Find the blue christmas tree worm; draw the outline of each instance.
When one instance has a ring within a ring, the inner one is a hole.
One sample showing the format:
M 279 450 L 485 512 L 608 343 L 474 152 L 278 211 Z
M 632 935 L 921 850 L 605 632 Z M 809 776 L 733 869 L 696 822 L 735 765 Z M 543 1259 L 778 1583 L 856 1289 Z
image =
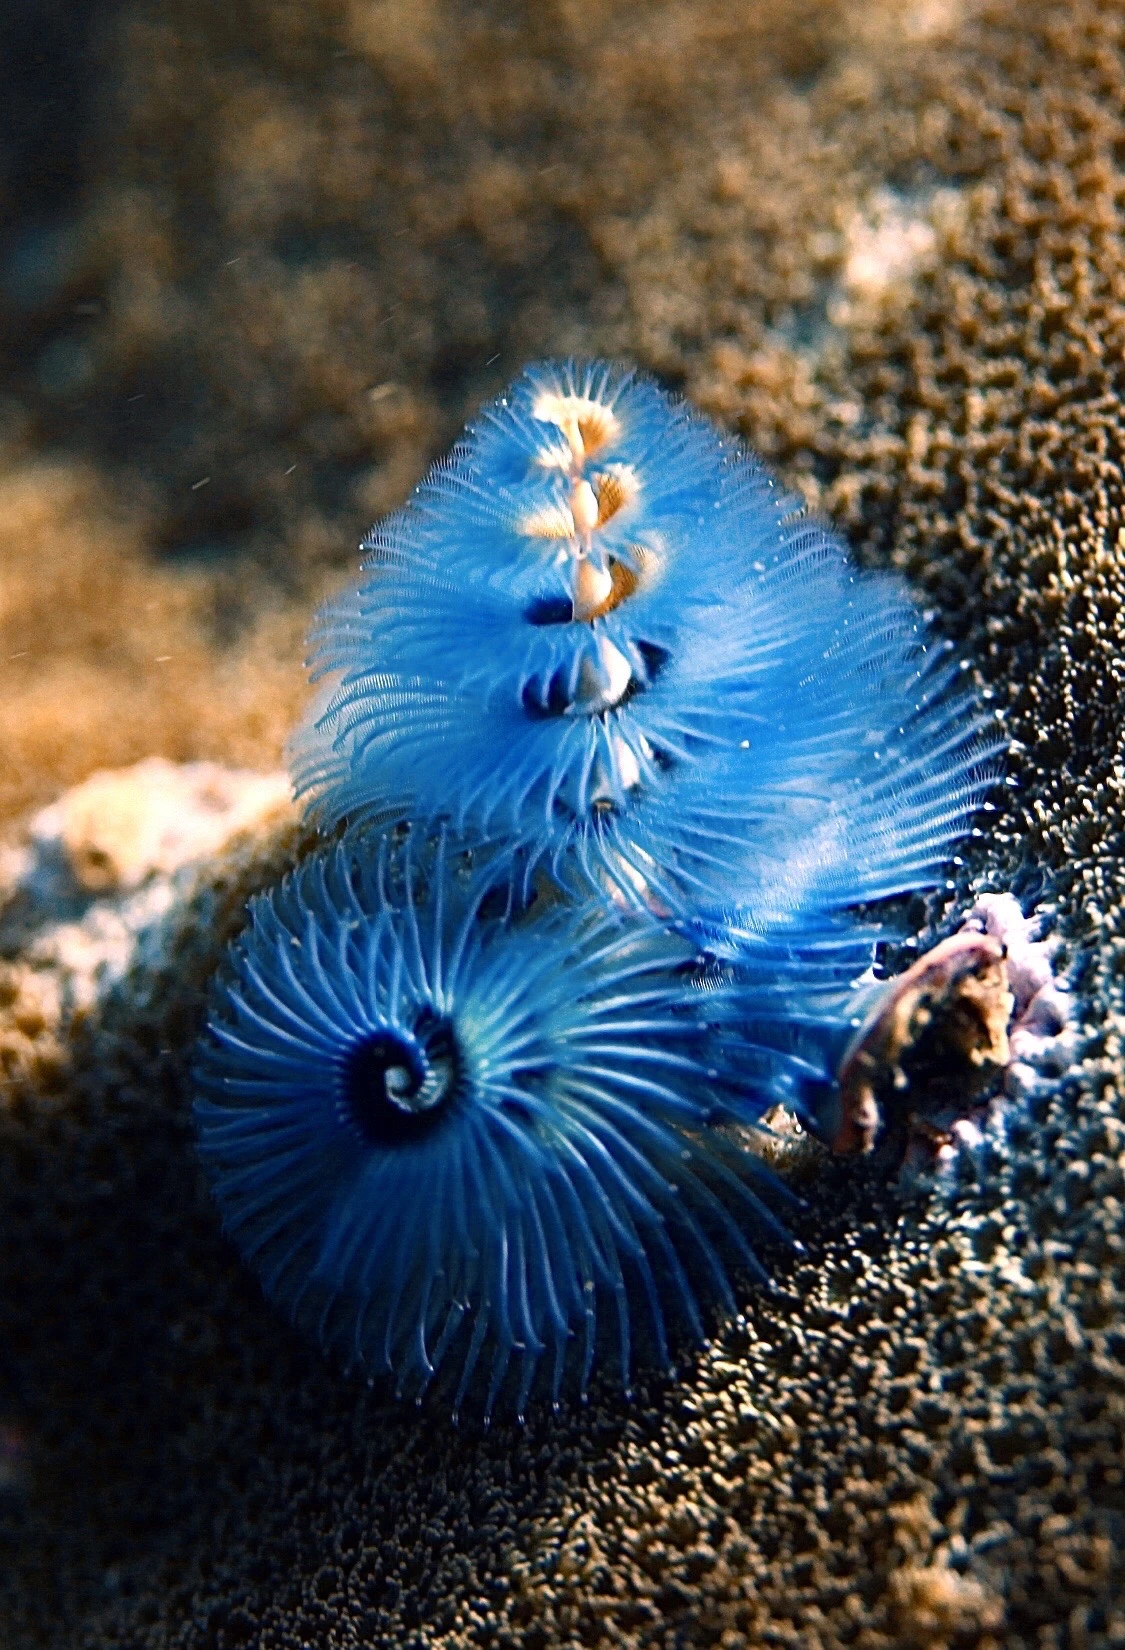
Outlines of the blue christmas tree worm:
M 454 1409 L 481 1372 L 489 1415 L 508 1374 L 521 1413 L 541 1365 L 556 1400 L 569 1364 L 584 1391 L 608 1308 L 622 1381 L 628 1385 L 634 1320 L 640 1315 L 649 1350 L 666 1366 L 670 1324 L 703 1335 L 702 1305 L 716 1301 L 733 1311 L 729 1262 L 760 1272 L 749 1238 L 783 1231 L 762 1196 L 784 1195 L 760 1162 L 719 1125 L 754 1122 L 778 1092 L 796 1092 L 812 1069 L 796 1050 L 742 1042 L 735 1072 L 712 1037 L 717 995 L 697 990 L 692 946 L 648 919 L 621 920 L 595 902 L 521 911 L 510 886 L 471 872 L 442 839 L 416 849 L 410 835 L 346 841 L 258 900 L 221 980 L 197 1062 L 199 1146 L 227 1229 L 281 1308 L 345 1361 L 420 1395 L 444 1364 L 456 1363 Z
M 315 672 L 331 680 L 292 747 L 297 785 L 322 825 L 349 827 L 342 841 L 257 902 L 219 988 L 198 1061 L 200 1145 L 227 1228 L 280 1306 L 344 1360 L 418 1395 L 447 1368 L 456 1410 L 480 1376 L 488 1416 L 505 1388 L 521 1413 L 540 1376 L 556 1401 L 569 1371 L 583 1392 L 612 1316 L 622 1383 L 628 1383 L 636 1329 L 665 1366 L 673 1321 L 702 1336 L 707 1302 L 733 1309 L 730 1263 L 761 1273 L 751 1240 L 785 1233 L 766 1197 L 785 1198 L 745 1137 L 779 1101 L 821 1133 L 839 1113 L 836 1072 L 871 1001 L 875 928 L 856 925 L 850 908 L 937 882 L 996 774 L 997 740 L 972 712 L 951 661 L 893 577 L 858 572 L 833 534 L 805 516 L 750 454 L 644 379 L 601 363 L 532 366 L 367 541 L 363 581 L 323 610 L 314 633 Z
M 733 902 L 755 923 L 815 914 L 934 882 L 996 773 L 990 739 L 953 681 L 956 671 L 895 578 L 855 570 L 838 538 L 805 515 L 746 450 L 645 379 L 604 364 L 545 363 L 531 367 L 476 422 L 403 507 L 368 535 L 363 580 L 323 610 L 313 634 L 314 673 L 331 681 L 293 746 L 296 784 L 321 822 L 450 819 L 458 830 L 506 840 L 548 860 L 564 881 L 576 871 L 616 898 L 669 908 Z

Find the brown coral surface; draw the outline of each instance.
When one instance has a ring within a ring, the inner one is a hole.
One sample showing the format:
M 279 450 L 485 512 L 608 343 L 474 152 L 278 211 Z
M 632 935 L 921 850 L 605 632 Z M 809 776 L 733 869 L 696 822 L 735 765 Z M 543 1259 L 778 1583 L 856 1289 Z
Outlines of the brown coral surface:
M 220 1237 L 191 1155 L 187 1059 L 206 977 L 246 890 L 280 862 L 238 860 L 185 914 L 179 941 L 76 1029 L 46 1104 L 27 1061 L 11 1077 L 0 1122 L 0 1501 L 5 1569 L 0 1635 L 11 1646 L 557 1646 L 1104 1646 L 1125 1644 L 1125 1133 L 1122 689 L 1125 576 L 1125 12 L 1119 4 L 674 0 L 457 6 L 452 0 L 129 1 L 75 17 L 82 128 L 40 224 L 25 216 L 31 151 L 44 134 L 32 97 L 16 104 L 0 185 L 24 217 L 4 245 L 5 475 L 0 480 L 4 701 L 0 775 L 9 819 L 91 769 L 153 753 L 272 766 L 295 699 L 297 617 L 467 412 L 528 358 L 567 349 L 631 355 L 752 439 L 812 501 L 836 514 L 863 558 L 902 567 L 961 649 L 1016 739 L 1011 799 L 961 875 L 1000 888 L 1038 868 L 1069 948 L 1088 1034 L 1073 1072 L 1019 1115 L 1008 1151 L 946 1192 L 903 1204 L 872 1165 L 829 1164 L 796 1223 L 807 1249 L 671 1382 L 488 1433 L 354 1389 L 279 1324 Z M 156 674 L 173 632 L 185 649 L 172 690 Z

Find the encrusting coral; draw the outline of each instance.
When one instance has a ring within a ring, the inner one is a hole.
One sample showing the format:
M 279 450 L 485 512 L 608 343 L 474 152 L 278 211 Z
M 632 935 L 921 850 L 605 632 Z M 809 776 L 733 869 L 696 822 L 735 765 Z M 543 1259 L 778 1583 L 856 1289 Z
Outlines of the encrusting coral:
M 319 442 L 284 557 L 325 554 L 309 513 L 332 509 L 342 378 L 329 324 L 365 285 L 348 264 L 346 182 L 383 237 L 413 330 L 383 326 L 374 386 L 378 457 L 353 482 L 372 493 L 332 535 L 338 556 L 377 510 L 398 502 L 437 442 L 417 433 L 441 410 L 443 438 L 525 358 L 547 352 L 628 353 L 751 440 L 874 561 L 894 561 L 923 591 L 1008 720 L 1018 782 L 960 875 L 963 911 L 981 886 L 1039 896 L 1044 875 L 1085 1037 L 1069 1076 L 1029 1100 L 988 1160 L 961 1155 L 944 1194 L 906 1207 L 864 1163 L 820 1165 L 801 1258 L 668 1389 L 639 1386 L 631 1408 L 596 1383 L 583 1413 L 457 1436 L 352 1391 L 270 1311 L 224 1245 L 193 1167 L 185 1073 L 208 979 L 246 898 L 285 864 L 224 867 L 219 898 L 190 906 L 168 956 L 102 1008 L 66 1061 L 63 1107 L 44 1112 L 26 1083 L 4 1116 L 4 1438 L 7 1553 L 4 1628 L 11 1643 L 110 1647 L 385 1642 L 416 1646 L 860 1646 L 867 1650 L 1097 1647 L 1121 1644 L 1125 1132 L 1122 1113 L 1122 638 L 1121 201 L 1125 48 L 1119 7 L 955 3 L 722 13 L 745 37 L 733 51 L 712 6 L 621 12 L 604 35 L 587 6 L 499 49 L 440 7 L 416 25 L 391 6 L 263 10 L 251 66 L 244 14 L 187 2 L 160 16 L 125 7 L 103 248 L 129 241 L 128 277 L 102 319 L 55 312 L 65 336 L 130 338 L 134 367 L 154 348 L 209 361 L 212 408 L 152 422 L 152 440 L 183 464 L 182 488 L 161 478 L 190 538 L 207 509 L 211 430 L 250 498 L 281 498 L 289 439 Z M 239 197 L 289 263 L 237 263 L 224 216 Z M 363 136 L 387 114 L 405 140 L 376 152 L 390 206 L 371 213 Z M 222 140 L 258 189 L 224 188 L 216 135 L 234 129 L 255 141 Z M 88 428 L 105 406 L 93 396 L 84 412 L 51 402 L 47 432 Z M 547 115 L 504 150 L 493 122 L 530 107 Z M 409 203 L 430 240 L 394 239 L 394 202 Z M 284 435 L 292 410 L 285 360 L 297 360 L 302 438 Z M 262 436 L 247 407 L 278 420 Z

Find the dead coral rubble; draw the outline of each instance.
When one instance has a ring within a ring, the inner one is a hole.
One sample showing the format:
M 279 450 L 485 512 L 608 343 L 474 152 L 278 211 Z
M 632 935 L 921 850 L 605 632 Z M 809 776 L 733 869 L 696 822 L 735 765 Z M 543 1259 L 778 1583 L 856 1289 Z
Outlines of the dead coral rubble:
M 957 1141 L 972 1144 L 990 1115 L 1003 1124 L 1005 1092 L 1027 1100 L 1040 1081 L 1040 1072 L 1053 1077 L 1064 1072 L 1072 1046 L 1065 1034 L 1069 1017 L 1066 982 L 1053 974 L 1050 944 L 1036 937 L 1041 919 L 1028 920 L 1011 894 L 982 894 L 958 930 L 937 944 L 888 985 L 853 1038 L 841 1064 L 829 1143 L 836 1153 L 870 1152 L 891 1119 L 922 1158 L 953 1159 Z
M 0 849 L 0 1105 L 65 1098 L 69 1048 L 75 1033 L 150 946 L 159 948 L 161 925 L 192 892 L 206 863 L 217 856 L 229 859 L 262 851 L 251 844 L 297 827 L 287 774 L 227 769 L 208 762 L 178 765 L 152 757 L 128 769 L 99 771 L 31 818 L 21 845 Z

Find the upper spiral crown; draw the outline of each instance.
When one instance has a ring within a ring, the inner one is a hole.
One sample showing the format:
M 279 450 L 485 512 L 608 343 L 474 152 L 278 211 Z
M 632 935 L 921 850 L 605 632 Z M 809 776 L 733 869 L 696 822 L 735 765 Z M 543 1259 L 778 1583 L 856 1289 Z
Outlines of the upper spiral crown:
M 324 608 L 312 637 L 315 674 L 332 680 L 293 746 L 296 782 L 320 820 L 448 821 L 471 838 L 501 837 L 621 902 L 668 909 L 739 906 L 756 923 L 829 910 L 934 880 L 992 777 L 990 743 L 949 682 L 951 667 L 895 578 L 856 572 L 839 540 L 801 509 L 746 450 L 645 379 L 602 363 L 531 366 L 477 421 L 402 508 L 369 534 L 363 582 Z

